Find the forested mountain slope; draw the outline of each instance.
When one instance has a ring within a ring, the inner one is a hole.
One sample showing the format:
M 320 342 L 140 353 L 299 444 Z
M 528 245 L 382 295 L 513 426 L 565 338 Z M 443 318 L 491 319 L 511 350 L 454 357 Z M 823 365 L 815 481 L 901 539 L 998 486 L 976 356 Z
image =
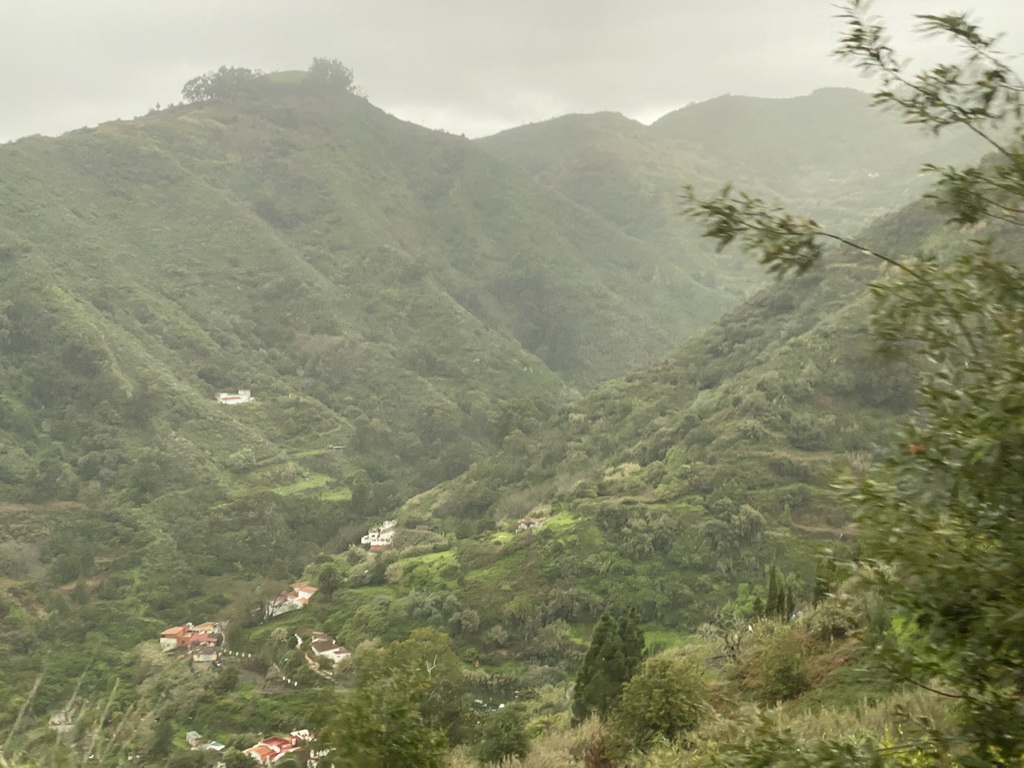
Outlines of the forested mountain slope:
M 407 502 L 397 517 L 464 533 L 491 527 L 513 531 L 522 517 L 551 517 L 550 528 L 517 535 L 490 552 L 490 569 L 512 579 L 511 594 L 527 594 L 541 625 L 547 620 L 586 620 L 604 605 L 638 606 L 651 626 L 693 628 L 730 600 L 749 601 L 764 589 L 763 570 L 774 561 L 789 574 L 800 598 L 809 598 L 814 578 L 814 555 L 825 546 L 841 548 L 853 540 L 847 512 L 828 487 L 840 471 L 861 472 L 872 459 L 893 449 L 893 423 L 913 404 L 913 372 L 904 353 L 882 350 L 869 331 L 869 282 L 885 278 L 879 264 L 852 250 L 841 250 L 807 275 L 769 286 L 661 362 L 598 388 L 532 435 L 510 434 L 500 451 L 461 476 Z M 949 226 L 922 203 L 880 220 L 864 237 L 871 248 L 939 257 L 973 236 Z M 474 587 L 460 596 L 482 612 L 499 597 Z M 473 555 L 466 554 L 466 579 L 489 577 L 474 576 Z M 566 614 L 544 612 L 567 601 L 575 607 Z M 504 628 L 511 631 L 516 619 L 503 618 Z M 502 566 L 502 553 L 518 565 Z
M 520 176 L 463 140 L 399 122 L 351 94 L 316 92 L 278 83 L 258 99 L 179 106 L 131 123 L 113 123 L 56 139 L 27 139 L 1 148 L 0 226 L 4 234 L 4 357 L 6 409 L 26 433 L 38 434 L 43 411 L 112 409 L 122 418 L 149 421 L 177 410 L 170 427 L 202 422 L 209 435 L 237 431 L 232 452 L 250 447 L 260 458 L 266 436 L 238 424 L 209 429 L 229 416 L 211 404 L 216 391 L 250 387 L 264 403 L 295 394 L 311 397 L 335 443 L 358 441 L 379 479 L 397 471 L 396 454 L 408 465 L 429 450 L 436 467 L 416 481 L 422 486 L 460 469 L 501 429 L 501 403 L 515 398 L 547 403 L 559 397 L 564 383 L 590 383 L 649 359 L 721 312 L 723 301 L 673 263 L 585 210 Z M 11 438 L 6 479 L 21 497 L 37 451 Z M 69 498 L 51 478 L 37 480 L 51 496 Z M 201 453 L 212 449 L 186 431 Z
M 727 181 L 751 193 L 766 196 L 837 229 L 856 232 L 874 218 L 918 198 L 927 185 L 919 170 L 924 163 L 956 163 L 975 160 L 985 149 L 982 141 L 969 133 L 946 132 L 937 137 L 904 123 L 895 115 L 870 108 L 871 96 L 855 90 L 833 88 L 790 99 L 725 96 L 683 107 L 646 126 L 617 114 L 571 115 L 506 131 L 476 142 L 494 155 L 516 164 L 538 179 L 623 227 L 628 233 L 680 252 L 681 258 L 704 251 L 693 225 L 677 215 L 679 189 L 686 183 L 713 188 Z M 689 262 L 706 280 L 725 281 L 739 273 L 748 281 L 757 269 L 743 261 L 728 261 L 716 272 L 699 263 Z
M 238 643 L 273 660 L 268 625 L 257 627 L 262 601 L 298 576 L 336 581 L 306 616 L 353 645 L 367 638 L 401 639 L 425 623 L 452 633 L 468 659 L 540 666 L 539 680 L 562 678 L 579 653 L 579 637 L 603 606 L 636 604 L 649 628 L 691 630 L 716 604 L 750 598 L 767 562 L 776 561 L 806 590 L 815 539 L 842 537 L 844 522 L 824 488 L 832 468 L 866 458 L 909 396 L 899 360 L 880 368 L 864 329 L 863 286 L 878 270 L 843 257 L 795 283 L 770 287 L 659 363 L 643 367 L 715 320 L 761 277 L 739 261 L 714 262 L 705 243 L 690 252 L 690 232 L 675 243 L 675 191 L 683 179 L 719 180 L 698 145 L 677 138 L 680 150 L 627 137 L 636 124 L 608 114 L 522 129 L 527 138 L 551 128 L 571 128 L 555 153 L 542 141 L 539 162 L 398 121 L 353 94 L 279 76 L 241 98 L 200 102 L 51 139 L 31 138 L 0 147 L 0 699 L 0 722 L 11 723 L 42 669 L 29 716 L 42 718 L 64 702 L 79 674 L 90 696 L 143 672 L 126 652 L 170 624 L 217 617 L 232 622 Z M 551 175 L 548 164 L 573 144 L 577 122 L 619 148 L 592 172 Z M 928 215 L 914 208 L 885 222 L 874 237 L 904 250 L 943 244 Z M 388 555 L 369 560 L 349 548 L 372 523 L 395 512 L 405 529 L 428 526 Z M 120 689 L 119 712 L 153 704 L 127 685 Z M 242 707 L 263 728 L 275 722 L 257 696 Z M 527 514 L 553 518 L 537 532 L 511 533 Z M 249 405 L 221 406 L 214 395 L 251 389 Z

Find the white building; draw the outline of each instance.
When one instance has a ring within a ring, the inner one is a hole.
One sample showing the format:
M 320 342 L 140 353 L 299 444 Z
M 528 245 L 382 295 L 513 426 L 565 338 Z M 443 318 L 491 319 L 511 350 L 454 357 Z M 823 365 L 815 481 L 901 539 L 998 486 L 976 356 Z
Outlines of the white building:
M 385 520 L 379 528 L 370 529 L 367 535 L 361 537 L 361 543 L 370 545 L 370 551 L 377 551 L 388 548 L 392 545 L 397 526 L 397 520 Z
M 218 393 L 215 397 L 220 404 L 229 405 L 235 405 L 249 403 L 253 398 L 250 390 L 239 390 L 237 394 L 227 393 Z
M 268 619 L 285 613 L 303 608 L 307 605 L 309 598 L 319 590 L 307 582 L 298 582 L 292 585 L 291 591 L 281 593 L 267 603 L 265 612 Z
M 326 633 L 315 631 L 311 633 L 309 647 L 315 656 L 327 659 L 335 663 L 351 656 L 351 651 L 340 645 Z M 296 636 L 298 640 L 298 647 L 302 647 L 303 643 L 300 637 Z

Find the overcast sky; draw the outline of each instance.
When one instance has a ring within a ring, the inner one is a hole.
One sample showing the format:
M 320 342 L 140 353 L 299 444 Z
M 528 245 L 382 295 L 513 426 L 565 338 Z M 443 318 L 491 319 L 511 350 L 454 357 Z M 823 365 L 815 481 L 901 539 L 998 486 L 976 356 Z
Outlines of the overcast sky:
M 849 85 L 866 89 L 871 85 L 829 55 L 841 28 L 832 0 L 244 0 L 0 0 L 0 142 L 35 133 L 54 135 L 85 125 L 143 114 L 154 105 L 180 101 L 180 88 L 188 78 L 224 65 L 266 70 L 305 69 L 314 56 L 337 58 L 349 65 L 371 102 L 406 120 L 475 137 L 570 112 L 617 111 L 647 122 L 671 110 L 725 93 L 778 97 L 801 95 L 824 85 Z M 921 47 L 908 32 L 912 14 L 967 10 L 990 31 L 1008 31 L 1002 47 L 1009 53 L 1024 51 L 1024 0 L 877 0 L 873 10 L 891 20 L 900 47 L 922 62 L 935 55 L 934 45 Z

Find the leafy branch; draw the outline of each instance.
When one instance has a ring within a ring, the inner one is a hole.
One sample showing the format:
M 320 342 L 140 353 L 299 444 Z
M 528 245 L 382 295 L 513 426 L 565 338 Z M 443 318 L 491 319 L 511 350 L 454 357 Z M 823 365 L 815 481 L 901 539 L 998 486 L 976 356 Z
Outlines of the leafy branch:
M 802 274 L 820 259 L 824 252 L 823 240 L 832 240 L 898 269 L 940 302 L 946 314 L 958 328 L 962 339 L 970 352 L 976 355 L 978 348 L 972 333 L 955 304 L 933 280 L 925 270 L 865 246 L 849 238 L 825 230 L 813 219 L 797 217 L 778 207 L 744 193 L 734 193 L 730 185 L 726 185 L 717 195 L 702 199 L 689 184 L 683 189 L 683 214 L 704 223 L 703 235 L 717 242 L 717 251 L 736 243 L 745 251 L 755 254 L 768 271 L 781 276 L 791 271 Z

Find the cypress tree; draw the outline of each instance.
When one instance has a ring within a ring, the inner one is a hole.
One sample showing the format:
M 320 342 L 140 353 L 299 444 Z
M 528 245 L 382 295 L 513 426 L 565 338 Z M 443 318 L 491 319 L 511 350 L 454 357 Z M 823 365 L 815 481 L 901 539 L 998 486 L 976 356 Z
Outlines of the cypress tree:
M 626 657 L 622 640 L 615 625 L 613 630 L 607 637 L 599 652 L 599 669 L 590 685 L 591 694 L 594 710 L 602 721 L 606 719 L 611 709 L 618 699 L 624 684 L 628 678 Z
M 598 679 L 602 669 L 602 649 L 610 636 L 617 635 L 615 622 L 609 614 L 603 613 L 595 628 L 590 645 L 575 679 L 572 707 L 573 722 L 578 723 L 586 719 L 596 708 L 597 689 L 602 687 Z
M 795 602 L 792 585 L 790 585 L 785 589 L 784 600 L 784 604 L 783 619 L 788 622 L 795 612 Z
M 639 613 L 633 608 L 628 614 L 617 622 L 607 613 L 602 615 L 596 627 L 589 647 L 576 677 L 572 705 L 573 722 L 578 723 L 594 713 L 604 720 L 617 701 L 625 684 L 639 667 L 643 659 L 645 644 L 644 636 L 639 627 Z
M 829 560 L 819 559 L 816 564 L 812 604 L 816 606 L 828 595 L 832 588 L 832 583 L 835 578 L 835 566 L 833 562 Z
M 626 677 L 623 683 L 631 678 L 643 660 L 645 645 L 644 635 L 639 626 L 639 612 L 634 606 L 619 622 L 618 631 L 622 644 L 626 665 Z
M 777 570 L 774 564 L 770 568 L 768 591 L 767 600 L 765 608 L 765 617 L 778 616 L 779 592 L 777 580 Z

